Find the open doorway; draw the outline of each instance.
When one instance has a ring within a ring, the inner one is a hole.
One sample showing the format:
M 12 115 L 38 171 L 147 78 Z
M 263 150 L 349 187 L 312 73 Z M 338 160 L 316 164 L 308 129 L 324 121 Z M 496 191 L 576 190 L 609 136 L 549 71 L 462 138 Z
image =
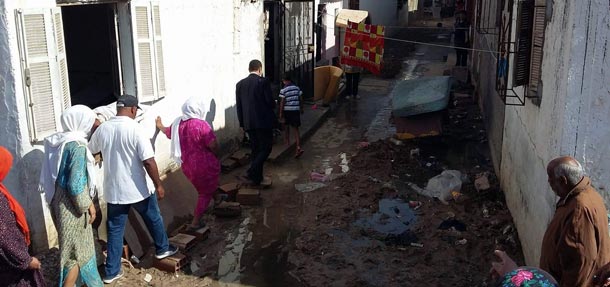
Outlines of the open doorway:
M 62 7 L 62 13 L 71 98 L 72 105 L 82 104 L 94 108 L 115 102 L 117 97 L 121 94 L 121 79 L 117 35 L 115 18 L 116 4 L 96 4 L 94 5 L 79 5 Z

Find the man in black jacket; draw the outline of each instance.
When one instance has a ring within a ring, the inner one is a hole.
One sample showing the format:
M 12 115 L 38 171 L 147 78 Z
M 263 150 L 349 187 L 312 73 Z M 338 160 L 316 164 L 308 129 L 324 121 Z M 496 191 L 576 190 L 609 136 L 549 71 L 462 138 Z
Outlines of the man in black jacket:
M 251 165 L 244 180 L 250 184 L 259 185 L 263 179 L 263 166 L 271 152 L 273 141 L 273 128 L 276 121 L 276 117 L 274 112 L 275 106 L 275 102 L 272 97 L 271 87 L 269 82 L 262 77 L 262 63 L 258 60 L 252 60 L 249 65 L 249 69 L 250 75 L 236 84 L 236 107 L 240 128 L 247 132 L 250 139 L 252 151 L 251 154 Z

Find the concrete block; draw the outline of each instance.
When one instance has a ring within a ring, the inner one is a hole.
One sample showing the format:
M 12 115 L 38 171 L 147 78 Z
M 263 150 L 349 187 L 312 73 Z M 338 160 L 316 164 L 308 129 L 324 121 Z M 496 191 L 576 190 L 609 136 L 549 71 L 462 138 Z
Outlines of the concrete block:
M 187 257 L 183 254 L 178 252 L 172 256 L 159 260 L 155 258 L 153 262 L 153 267 L 160 270 L 167 272 L 176 272 L 178 271 L 188 264 Z
M 177 246 L 180 250 L 184 251 L 188 250 L 194 246 L 196 241 L 196 236 L 191 235 L 182 233 L 179 233 L 179 234 L 169 239 L 170 244 Z
M 240 189 L 238 193 L 237 194 L 237 202 L 238 202 L 242 205 L 256 205 L 260 204 L 261 199 L 260 198 L 260 190 L 256 189 Z

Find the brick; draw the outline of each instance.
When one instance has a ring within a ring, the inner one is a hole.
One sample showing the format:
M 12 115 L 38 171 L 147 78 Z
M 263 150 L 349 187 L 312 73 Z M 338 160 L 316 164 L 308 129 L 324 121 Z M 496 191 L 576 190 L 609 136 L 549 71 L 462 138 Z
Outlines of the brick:
M 221 167 L 224 172 L 228 172 L 233 170 L 239 166 L 239 163 L 235 160 L 231 158 L 229 158 L 224 160 L 223 160 L 221 164 Z
M 219 188 L 221 191 L 230 195 L 233 196 L 237 193 L 240 187 L 240 184 L 238 183 L 229 183 L 221 186 Z
M 265 176 L 263 180 L 260 184 L 261 185 L 248 185 L 244 184 L 243 186 L 251 189 L 264 189 L 269 188 L 271 187 L 273 182 L 271 178 L 272 177 L 269 177 Z
M 250 161 L 250 154 L 243 150 L 238 150 L 230 156 L 230 158 L 236 161 L 240 166 L 247 165 Z
M 257 205 L 261 202 L 260 195 L 260 190 L 256 189 L 240 189 L 238 193 L 237 194 L 236 200 L 242 205 Z
M 209 235 L 210 231 L 211 230 L 207 227 L 202 227 L 202 228 L 195 230 L 192 231 L 188 230 L 183 231 L 184 234 L 187 234 L 195 237 L 197 241 L 202 241 L 207 239 Z
M 181 253 L 177 253 L 173 255 L 163 259 L 159 260 L 155 258 L 153 262 L 153 267 L 160 270 L 167 272 L 176 272 L 180 270 L 187 265 L 188 261 L 187 257 Z
M 179 234 L 175 236 L 170 238 L 169 240 L 171 244 L 176 246 L 181 250 L 185 251 L 188 250 L 194 246 L 196 241 L 196 236 L 191 235 L 182 233 L 179 233 Z
M 237 217 L 241 215 L 241 208 L 240 203 L 236 202 L 228 202 L 224 201 L 214 207 L 214 213 L 216 216 L 223 217 Z

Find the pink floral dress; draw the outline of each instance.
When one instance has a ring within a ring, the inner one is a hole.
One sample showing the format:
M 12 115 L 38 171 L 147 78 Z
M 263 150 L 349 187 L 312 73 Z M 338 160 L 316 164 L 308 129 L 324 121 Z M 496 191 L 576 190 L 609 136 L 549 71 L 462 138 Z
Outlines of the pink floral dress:
M 189 119 L 180 123 L 179 130 L 180 145 L 182 156 L 182 169 L 184 174 L 194 186 L 198 192 L 198 200 L 195 212 L 195 216 L 201 216 L 207 208 L 214 194 L 218 187 L 220 171 L 220 162 L 209 148 L 209 144 L 216 139 L 216 137 L 210 125 L 203 120 L 197 119 Z M 165 130 L 166 136 L 171 139 L 171 126 Z

